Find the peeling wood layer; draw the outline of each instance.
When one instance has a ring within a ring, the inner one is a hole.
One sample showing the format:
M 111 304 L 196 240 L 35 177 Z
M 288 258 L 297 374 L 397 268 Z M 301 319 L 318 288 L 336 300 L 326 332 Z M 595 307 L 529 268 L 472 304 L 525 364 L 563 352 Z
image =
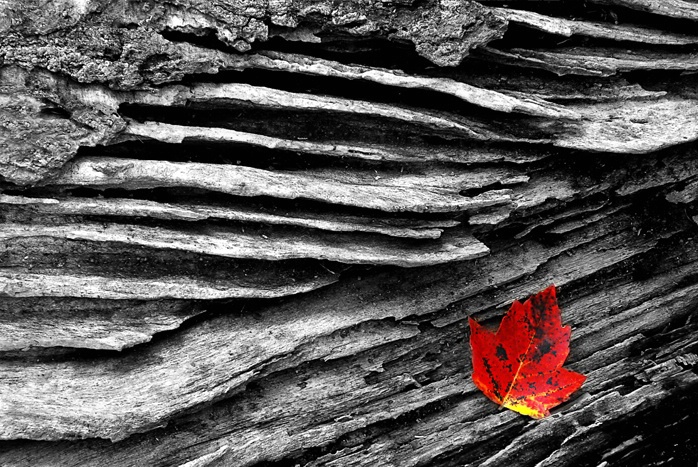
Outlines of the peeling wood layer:
M 579 133 L 560 139 L 556 144 L 563 147 L 592 151 L 633 154 L 647 153 L 698 140 L 698 125 L 696 125 L 696 100 L 689 100 L 664 98 L 651 101 L 634 103 L 625 108 L 620 102 L 606 103 L 597 106 L 583 105 L 575 106 L 577 110 L 590 120 L 588 124 L 581 127 Z
M 208 227 L 204 229 L 174 229 L 131 225 L 83 223 L 45 225 L 37 224 L 5 224 L 0 234 L 0 240 L 37 237 L 45 237 L 93 242 L 110 242 L 161 249 L 170 249 L 224 257 L 275 261 L 302 258 L 313 258 L 348 263 L 394 265 L 413 267 L 477 258 L 488 254 L 488 248 L 467 232 L 456 232 L 443 236 L 441 240 L 423 245 L 408 243 L 401 245 L 398 240 L 388 241 L 382 238 L 366 234 L 363 238 L 357 235 L 343 237 L 339 234 L 311 235 L 302 235 L 281 231 L 263 233 L 258 229 Z M 232 295 L 234 288 L 226 292 L 221 291 L 223 297 L 227 293 Z M 153 283 L 152 288 L 157 289 L 159 284 Z M 7 287 L 12 287 L 9 277 Z M 188 295 L 185 290 L 177 293 Z M 303 291 L 297 288 L 293 293 Z M 249 296 L 255 296 L 252 290 Z
M 610 40 L 635 42 L 660 45 L 690 45 L 698 43 L 698 36 L 671 33 L 660 29 L 651 29 L 633 26 L 584 21 L 570 20 L 542 15 L 534 12 L 504 8 L 496 8 L 495 11 L 508 21 L 523 25 L 547 33 L 568 37 L 578 35 Z
M 3 297 L 0 301 L 0 329 L 5 337 L 0 344 L 0 358 L 4 357 L 2 352 L 19 351 L 24 353 L 33 348 L 44 348 L 54 350 L 59 347 L 75 349 L 82 348 L 105 350 L 119 350 L 149 341 L 156 333 L 176 329 L 186 320 L 203 312 L 203 308 L 186 301 L 172 300 L 130 300 L 122 301 L 67 298 L 13 298 Z M 59 318 L 62 326 L 58 329 L 49 324 Z
M 233 69 L 260 69 L 302 74 L 312 76 L 320 76 L 353 80 L 362 80 L 399 88 L 425 90 L 450 95 L 471 104 L 495 111 L 510 113 L 515 112 L 539 117 L 579 119 L 578 115 L 560 106 L 546 101 L 522 97 L 521 98 L 474 86 L 453 79 L 411 75 L 399 70 L 345 64 L 316 57 L 270 51 L 243 57 L 230 56 L 225 67 Z
M 405 162 L 421 162 L 436 161 L 461 163 L 468 162 L 487 161 L 488 151 L 478 150 L 438 150 L 425 152 L 423 148 L 408 146 L 392 146 L 355 142 L 349 143 L 345 142 L 294 140 L 216 127 L 196 127 L 147 121 L 142 123 L 131 121 L 123 134 L 125 139 L 136 138 L 148 138 L 167 143 L 175 144 L 188 141 L 241 144 L 273 150 L 286 151 L 339 158 L 353 158 L 374 161 Z M 478 152 L 483 156 L 478 161 Z M 499 156 L 506 159 L 506 153 Z
M 0 195 L 0 204 L 27 206 L 33 212 L 50 215 L 71 216 L 91 216 L 134 217 L 195 222 L 212 219 L 304 227 L 337 232 L 366 232 L 406 238 L 433 239 L 440 237 L 444 229 L 459 225 L 458 221 L 446 219 L 440 220 L 427 220 L 416 218 L 376 217 L 297 211 L 276 212 L 272 209 L 259 205 L 222 205 L 182 203 L 162 203 L 144 199 L 116 198 L 35 198 L 20 196 Z
M 193 281 L 189 278 L 175 278 L 150 279 L 84 275 L 71 275 L 64 272 L 35 272 L 4 272 L 0 273 L 0 296 L 21 297 L 29 297 L 44 296 L 94 298 L 117 300 L 124 299 L 147 300 L 172 299 L 192 299 L 269 298 L 307 292 L 326 285 L 334 281 L 330 278 L 304 283 L 294 283 L 274 288 L 264 288 L 260 285 L 246 283 L 213 284 L 202 281 Z
M 413 176 L 396 174 L 389 178 L 376 177 L 369 172 L 355 176 L 336 170 L 313 173 L 276 172 L 240 166 L 109 158 L 105 157 L 81 158 L 67 165 L 59 177 L 51 181 L 53 185 L 137 189 L 164 187 L 189 187 L 220 192 L 238 196 L 270 196 L 286 199 L 302 198 L 336 204 L 381 210 L 391 212 L 444 212 L 474 210 L 483 207 L 507 203 L 509 199 L 506 190 L 494 190 L 471 198 L 459 195 L 461 191 L 471 188 L 477 188 L 500 181 L 497 173 L 481 174 L 473 172 L 474 181 L 469 181 L 467 173 L 460 181 L 456 175 L 451 186 L 443 186 L 450 181 L 437 176 Z
M 487 128 L 478 128 L 478 124 L 457 116 L 443 116 L 425 111 L 380 103 L 301 93 L 294 93 L 265 87 L 234 83 L 222 84 L 213 84 L 201 83 L 188 88 L 179 86 L 163 88 L 160 93 L 137 92 L 129 99 L 130 103 L 146 105 L 177 106 L 184 106 L 190 103 L 205 103 L 209 105 L 215 105 L 219 103 L 243 103 L 270 109 L 288 109 L 313 112 L 322 112 L 386 118 L 452 133 L 479 140 L 488 140 L 497 138 L 497 133 Z
M 594 0 L 594 3 L 610 5 L 616 5 L 647 12 L 658 15 L 681 19 L 698 20 L 698 8 L 693 2 L 682 0 L 669 0 L 665 1 L 649 0 Z
M 493 60 L 497 60 L 507 64 L 512 64 L 544 69 L 560 75 L 574 74 L 604 77 L 613 75 L 620 72 L 656 70 L 698 71 L 698 58 L 693 54 L 670 54 L 654 52 L 647 52 L 629 51 L 625 49 L 597 49 L 577 48 L 546 50 L 532 50 L 513 48 L 509 50 L 500 50 L 492 48 L 481 49 L 491 56 Z

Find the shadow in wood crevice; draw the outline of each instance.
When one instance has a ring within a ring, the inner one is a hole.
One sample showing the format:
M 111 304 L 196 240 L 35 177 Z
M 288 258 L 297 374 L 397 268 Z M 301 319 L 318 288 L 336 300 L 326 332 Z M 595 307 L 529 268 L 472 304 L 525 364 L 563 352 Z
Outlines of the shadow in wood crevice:
M 600 439 L 604 446 L 596 452 L 574 459 L 576 465 L 592 467 L 605 461 L 610 465 L 622 467 L 671 465 L 693 465 L 698 459 L 698 435 L 693 428 L 698 414 L 698 407 L 694 402 L 697 385 L 678 388 L 672 395 L 649 410 L 639 410 L 621 421 L 603 426 Z M 652 449 L 640 449 L 641 446 L 652 446 Z
M 545 142 L 556 132 L 574 131 L 574 125 L 564 120 L 547 120 L 543 118 L 499 112 L 464 103 L 457 99 L 451 98 L 454 108 L 446 111 L 439 108 L 439 101 L 450 99 L 446 96 L 433 99 L 424 97 L 416 99 L 415 103 L 427 105 L 423 107 L 395 105 L 376 102 L 374 106 L 384 106 L 379 110 L 385 115 L 350 109 L 373 105 L 374 101 L 346 101 L 345 110 L 295 109 L 288 106 L 277 108 L 267 105 L 255 105 L 231 98 L 226 102 L 200 101 L 181 106 L 167 106 L 144 104 L 122 104 L 119 109 L 121 115 L 140 122 L 151 121 L 176 125 L 211 128 L 218 128 L 302 141 L 355 142 L 369 144 L 392 145 L 415 144 L 427 137 L 437 137 L 456 142 L 510 141 L 523 139 L 530 142 Z M 420 117 L 408 120 L 397 114 L 403 111 Z M 424 123 L 430 119 L 437 123 Z
M 656 44 L 644 43 L 628 40 L 617 40 L 579 35 L 573 35 L 569 37 L 543 32 L 520 24 L 510 23 L 507 32 L 503 38 L 492 42 L 487 45 L 501 50 L 514 49 L 521 49 L 554 51 L 558 49 L 589 49 L 626 51 L 630 49 L 639 54 L 646 53 L 692 53 L 698 49 L 698 44 Z M 658 27 L 652 18 L 651 22 L 641 25 L 652 30 L 662 30 L 674 32 L 682 32 L 694 36 L 696 30 L 684 29 L 676 30 Z M 628 23 L 618 23 L 622 26 L 639 26 L 638 24 Z M 580 18 L 574 21 L 582 21 Z
M 76 157 L 98 156 L 128 158 L 144 160 L 160 160 L 174 162 L 192 162 L 225 165 L 243 165 L 247 167 L 288 171 L 329 167 L 363 169 L 368 170 L 389 167 L 403 167 L 413 163 L 385 162 L 354 158 L 336 157 L 278 149 L 270 149 L 242 143 L 226 142 L 208 142 L 188 140 L 176 144 L 147 139 L 120 142 L 109 146 L 81 147 Z
M 300 53 L 326 59 L 378 67 L 400 69 L 412 73 L 418 73 L 430 68 L 434 68 L 434 64 L 417 53 L 413 44 L 409 42 L 379 38 L 356 37 L 347 35 L 330 35 L 324 32 L 319 42 L 304 42 L 287 40 L 273 33 L 282 33 L 282 27 L 272 31 L 272 36 L 266 41 L 259 41 L 252 43 L 250 53 L 261 51 L 276 51 L 290 53 Z M 171 42 L 183 42 L 209 49 L 217 50 L 228 53 L 239 54 L 237 50 L 217 38 L 213 29 L 205 29 L 202 34 L 185 33 L 180 31 L 166 30 L 160 32 L 161 36 Z M 185 77 L 185 83 L 189 78 Z
M 346 36 L 337 36 L 333 37 L 324 37 L 322 43 L 311 43 L 286 40 L 280 37 L 273 37 L 263 43 L 253 44 L 253 51 L 264 50 L 303 54 L 336 61 L 392 69 L 400 69 L 409 73 L 421 73 L 427 70 L 435 68 L 434 64 L 417 53 L 413 44 L 409 42 L 397 40 L 392 41 L 380 38 L 354 38 Z
M 439 91 L 395 86 L 373 82 L 365 79 L 352 79 L 328 76 L 320 76 L 276 70 L 251 69 L 239 70 L 224 70 L 212 75 L 208 74 L 188 75 L 179 83 L 185 85 L 193 85 L 201 83 L 239 83 L 272 88 L 289 92 L 333 96 L 352 100 L 391 104 L 401 107 L 419 108 L 439 112 L 446 112 L 467 117 L 478 118 L 484 121 L 516 122 L 530 117 L 519 115 L 508 115 L 473 104 Z M 130 107 L 123 107 L 126 113 L 133 112 Z
M 695 317 L 698 312 L 698 299 L 697 297 L 692 306 L 693 313 L 678 316 L 670 320 L 665 326 L 644 332 L 645 340 L 642 344 L 639 342 L 632 347 L 631 352 L 632 356 L 641 356 L 646 353 L 653 350 L 660 350 L 667 345 L 683 337 L 687 337 L 694 333 L 698 333 L 698 321 Z M 698 348 L 698 342 L 692 346 L 684 347 L 684 353 L 696 352 Z

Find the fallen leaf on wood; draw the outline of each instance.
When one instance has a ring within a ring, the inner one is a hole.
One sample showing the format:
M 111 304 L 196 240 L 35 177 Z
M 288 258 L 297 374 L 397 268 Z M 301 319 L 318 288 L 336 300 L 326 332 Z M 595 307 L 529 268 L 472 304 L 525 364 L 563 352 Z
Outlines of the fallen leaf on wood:
M 471 334 L 470 342 L 472 350 L 474 383 L 487 397 L 504 407 L 534 418 L 542 418 L 549 415 L 549 409 L 562 403 L 584 383 L 586 376 L 561 367 L 569 354 L 570 326 L 562 326 L 560 309 L 557 304 L 555 285 L 551 285 L 522 304 L 516 300 L 504 317 L 496 334 L 486 329 L 473 319 L 469 319 Z

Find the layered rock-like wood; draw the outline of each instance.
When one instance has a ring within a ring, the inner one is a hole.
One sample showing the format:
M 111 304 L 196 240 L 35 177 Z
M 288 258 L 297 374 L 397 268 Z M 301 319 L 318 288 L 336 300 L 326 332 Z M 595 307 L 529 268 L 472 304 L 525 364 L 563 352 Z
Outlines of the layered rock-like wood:
M 695 317 L 698 288 L 698 128 L 695 103 L 696 37 L 690 2 L 602 0 L 580 7 L 561 2 L 417 1 L 377 2 L 91 0 L 51 3 L 10 1 L 0 4 L 0 418 L 0 466 L 261 466 L 646 465 L 659 458 L 692 461 L 688 439 L 698 415 L 690 399 L 698 386 L 698 322 Z M 573 327 L 569 366 L 589 378 L 580 391 L 549 418 L 535 422 L 492 405 L 472 384 L 466 322 L 472 316 L 493 327 L 509 304 L 553 284 L 557 285 L 564 322 Z
M 155 300 L 158 295 L 147 300 L 123 300 L 123 294 L 115 296 L 119 300 L 88 300 L 70 297 L 70 293 L 59 291 L 60 297 L 5 298 L 1 301 L 2 311 L 2 321 L 0 325 L 4 338 L 0 345 L 0 355 L 7 357 L 11 355 L 16 357 L 37 352 L 40 356 L 44 349 L 65 348 L 67 352 L 83 349 L 120 350 L 149 341 L 155 333 L 176 329 L 188 319 L 204 311 L 202 307 L 183 300 Z M 147 291 L 150 285 L 141 281 L 130 281 L 131 290 L 141 287 Z M 27 289 L 34 285 L 24 276 L 20 276 L 16 283 Z M 66 281 L 65 274 L 43 280 L 53 285 L 62 280 Z M 90 290 L 89 284 L 83 282 L 73 285 L 76 291 Z M 60 330 L 49 324 L 60 320 Z M 187 285 L 182 281 L 182 289 Z M 166 288 L 161 282 L 160 287 Z

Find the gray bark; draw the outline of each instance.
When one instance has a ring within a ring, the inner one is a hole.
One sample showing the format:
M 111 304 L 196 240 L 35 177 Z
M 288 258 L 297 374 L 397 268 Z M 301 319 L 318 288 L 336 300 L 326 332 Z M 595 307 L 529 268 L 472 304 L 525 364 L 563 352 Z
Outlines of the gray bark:
M 606 0 L 575 9 L 559 2 L 418 1 L 151 1 L 95 0 L 44 3 L 8 1 L 0 9 L 0 466 L 261 466 L 643 465 L 669 458 L 689 462 L 697 413 L 689 398 L 698 389 L 698 114 L 695 3 Z M 495 326 L 512 301 L 523 298 L 556 283 L 564 322 L 573 326 L 569 367 L 588 376 L 580 392 L 538 422 L 496 407 L 472 383 L 467 323 L 469 316 Z

